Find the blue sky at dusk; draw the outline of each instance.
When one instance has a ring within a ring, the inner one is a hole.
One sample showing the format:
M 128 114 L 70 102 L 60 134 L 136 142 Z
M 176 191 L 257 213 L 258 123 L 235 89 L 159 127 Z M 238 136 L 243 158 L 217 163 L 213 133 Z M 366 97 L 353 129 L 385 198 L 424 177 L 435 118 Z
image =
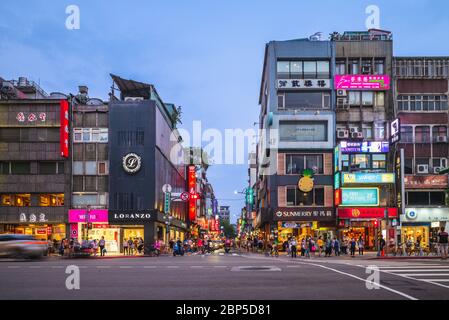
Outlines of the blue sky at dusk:
M 108 1 L 92 0 L 82 1 L 16 0 L 0 2 L 0 76 L 6 79 L 16 79 L 21 75 L 38 82 L 48 92 L 77 92 L 77 85 L 88 85 L 90 97 L 107 99 L 111 84 L 110 73 L 154 84 L 163 100 L 183 107 L 182 128 L 190 130 L 193 120 L 201 121 L 203 129 L 251 128 L 258 119 L 258 97 L 265 43 L 271 40 L 284 40 L 307 37 L 320 30 L 325 36 L 334 31 L 365 30 L 365 8 L 372 4 L 379 6 L 381 28 L 393 31 L 394 55 L 449 55 L 448 19 L 449 1 L 372 1 L 226 0 L 182 0 Z M 246 185 L 247 165 L 217 165 L 211 167 L 208 173 L 218 198 L 220 205 L 230 205 L 232 214 L 237 215 L 243 203 L 241 195 L 235 195 L 234 190 L 242 190 Z M 81 22 L 80 30 L 65 29 L 66 7 L 72 4 L 79 5 Z

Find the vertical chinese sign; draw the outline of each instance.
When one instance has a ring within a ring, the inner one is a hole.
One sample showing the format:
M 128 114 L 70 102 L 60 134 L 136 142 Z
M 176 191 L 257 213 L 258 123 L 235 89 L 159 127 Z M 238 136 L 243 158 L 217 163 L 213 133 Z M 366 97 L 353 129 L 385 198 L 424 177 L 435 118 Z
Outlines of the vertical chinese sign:
M 195 221 L 196 217 L 196 178 L 195 167 L 194 165 L 190 165 L 189 167 L 188 165 L 188 191 L 190 196 L 189 199 L 189 220 L 191 221 Z
M 60 100 L 60 148 L 61 156 L 67 158 L 69 153 L 69 112 L 68 101 L 66 100 Z

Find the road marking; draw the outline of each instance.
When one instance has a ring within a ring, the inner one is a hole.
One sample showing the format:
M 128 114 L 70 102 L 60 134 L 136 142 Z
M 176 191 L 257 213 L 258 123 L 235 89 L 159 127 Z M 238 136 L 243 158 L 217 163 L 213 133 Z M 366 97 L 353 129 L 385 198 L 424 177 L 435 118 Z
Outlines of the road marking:
M 29 266 L 29 268 L 35 269 L 40 268 L 42 267 L 40 266 Z
M 423 281 L 431 283 L 436 282 L 449 282 L 449 279 L 415 279 L 418 280 Z
M 56 269 L 65 268 L 62 266 L 53 266 L 50 268 Z
M 420 273 L 416 274 L 412 273 L 408 273 L 406 274 L 402 274 L 400 275 L 407 276 L 449 276 L 449 273 Z M 427 279 L 430 280 L 434 280 L 432 279 Z
M 17 268 L 21 268 L 21 266 L 8 266 L 8 268 L 13 269 L 13 268 L 16 269 Z
M 215 268 L 227 268 L 227 266 L 212 266 Z
M 124 269 L 135 268 L 133 266 L 119 266 L 120 269 Z
M 167 268 L 179 268 L 179 266 L 167 266 Z
M 190 268 L 203 268 L 203 266 L 190 266 Z
M 289 268 L 301 268 L 301 266 L 294 266 L 293 266 L 290 265 L 285 267 Z
M 156 266 L 143 266 L 143 268 L 156 268 Z
M 397 273 L 410 271 L 413 272 L 423 272 L 440 271 L 449 271 L 449 268 L 441 269 L 437 270 L 425 269 L 396 269 L 388 270 L 380 268 L 378 268 L 382 271 L 387 271 L 390 273 Z
M 101 269 L 105 268 L 103 269 L 110 268 L 110 266 L 109 266 L 97 266 L 97 268 L 103 268 Z
M 376 266 L 380 269 L 399 269 L 403 268 L 412 269 L 417 269 L 425 267 L 427 267 L 427 266 L 426 265 L 416 266 L 406 266 L 402 265 L 404 266 Z M 431 268 L 449 268 L 449 266 L 435 265 L 429 265 L 428 267 Z

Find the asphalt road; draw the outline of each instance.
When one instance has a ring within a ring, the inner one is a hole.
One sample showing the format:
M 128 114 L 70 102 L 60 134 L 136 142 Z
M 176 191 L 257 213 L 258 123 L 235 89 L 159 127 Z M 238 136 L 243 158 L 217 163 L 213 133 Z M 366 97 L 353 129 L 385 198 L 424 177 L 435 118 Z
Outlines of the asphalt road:
M 295 260 L 285 257 L 266 257 L 256 254 L 230 255 L 215 254 L 206 256 L 198 255 L 180 257 L 166 256 L 129 259 L 64 259 L 54 258 L 38 261 L 26 261 L 0 260 L 0 299 L 119 299 L 216 300 L 221 299 L 270 300 L 285 299 L 289 300 L 310 299 L 412 300 L 417 299 L 449 299 L 449 263 L 438 260 L 423 260 L 391 261 L 338 258 L 322 259 L 309 259 L 299 258 Z M 70 265 L 78 266 L 80 274 L 79 289 L 67 290 L 66 285 L 66 268 Z M 367 274 L 367 266 L 374 265 L 378 266 L 380 286 L 377 290 L 372 282 L 376 280 L 371 272 Z

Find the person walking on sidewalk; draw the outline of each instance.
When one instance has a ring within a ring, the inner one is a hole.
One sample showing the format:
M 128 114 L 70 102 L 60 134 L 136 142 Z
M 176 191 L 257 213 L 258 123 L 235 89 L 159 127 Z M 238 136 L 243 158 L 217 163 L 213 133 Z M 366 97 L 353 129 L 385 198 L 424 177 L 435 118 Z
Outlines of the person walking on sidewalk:
M 100 241 L 99 240 L 100 255 L 103 256 L 104 256 L 105 242 L 104 237 L 103 235 Z
M 316 243 L 319 254 L 319 256 L 320 258 L 323 251 L 324 245 L 324 241 L 322 240 L 322 236 L 319 236 L 319 237 Z
M 359 255 L 363 255 L 364 253 L 364 242 L 362 238 L 362 236 L 360 236 L 357 243 L 358 249 L 358 251 Z
M 378 251 L 377 255 L 378 257 L 382 255 L 383 255 L 383 251 L 386 244 L 385 239 L 384 240 L 383 235 L 380 236 Z
M 354 257 L 355 256 L 356 246 L 356 241 L 353 237 L 352 240 L 351 239 L 349 246 L 350 244 L 350 253 L 351 257 Z
M 297 244 L 296 239 L 294 238 L 292 238 L 290 245 L 291 256 L 292 258 L 296 258 Z
M 333 245 L 335 256 L 340 256 L 340 243 L 337 238 L 334 238 L 334 242 Z
M 125 237 L 123 243 L 124 255 L 128 255 L 129 254 L 128 247 L 128 242 L 126 238 Z
M 443 260 L 445 260 L 447 259 L 448 249 L 448 233 L 446 232 L 444 227 L 442 227 L 441 226 L 440 231 L 438 234 L 438 244 L 440 253 Z

